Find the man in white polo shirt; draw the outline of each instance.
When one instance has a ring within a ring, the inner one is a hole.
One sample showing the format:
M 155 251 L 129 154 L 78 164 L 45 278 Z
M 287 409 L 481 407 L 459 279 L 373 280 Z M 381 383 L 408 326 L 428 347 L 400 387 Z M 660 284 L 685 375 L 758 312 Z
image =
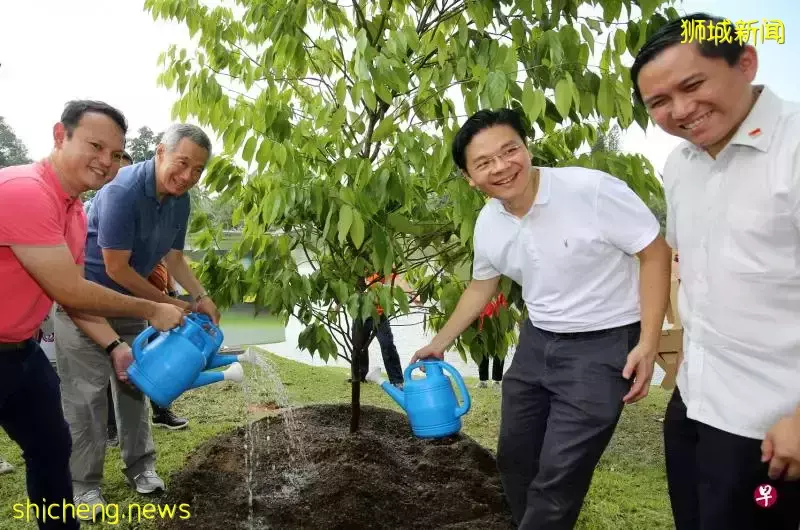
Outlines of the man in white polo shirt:
M 438 357 L 474 321 L 497 292 L 501 274 L 521 285 L 529 319 L 524 322 L 517 351 L 503 381 L 501 423 L 497 459 L 505 492 L 518 528 L 544 530 L 573 529 L 595 468 L 614 431 L 624 404 L 634 402 L 647 395 L 667 304 L 670 278 L 671 251 L 660 234 L 657 219 L 623 181 L 599 171 L 577 167 L 551 168 L 533 167 L 526 144 L 527 132 L 518 113 L 505 109 L 498 111 L 482 110 L 468 119 L 453 140 L 452 156 L 472 186 L 492 197 L 480 212 L 474 231 L 473 279 L 443 329 L 412 358 Z
M 677 387 L 668 406 L 664 424 L 667 477 L 677 530 L 753 529 L 797 530 L 800 523 L 800 483 L 784 479 L 800 478 L 800 242 L 800 106 L 782 100 L 767 87 L 753 85 L 758 63 L 755 49 L 734 39 L 730 42 L 683 42 L 684 28 L 722 24 L 723 20 L 697 13 L 665 24 L 640 50 L 631 72 L 637 96 L 646 105 L 653 120 L 666 132 L 686 140 L 671 153 L 663 170 L 668 206 L 667 240 L 680 253 L 681 281 L 679 308 L 684 328 L 684 359 L 678 371 Z

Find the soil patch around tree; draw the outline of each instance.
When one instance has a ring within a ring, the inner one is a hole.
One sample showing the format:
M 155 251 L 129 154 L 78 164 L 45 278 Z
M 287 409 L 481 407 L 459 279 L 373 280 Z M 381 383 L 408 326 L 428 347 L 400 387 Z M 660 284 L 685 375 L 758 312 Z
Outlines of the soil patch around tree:
M 454 529 L 510 530 L 514 527 L 502 490 L 493 455 L 470 438 L 461 434 L 442 439 L 424 440 L 413 436 L 406 416 L 392 410 L 362 406 L 360 432 L 349 434 L 350 405 L 315 405 L 281 412 L 209 441 L 190 456 L 184 469 L 173 475 L 169 490 L 161 499 L 162 504 L 189 504 L 190 519 L 161 519 L 158 527 L 166 529 L 325 529 Z

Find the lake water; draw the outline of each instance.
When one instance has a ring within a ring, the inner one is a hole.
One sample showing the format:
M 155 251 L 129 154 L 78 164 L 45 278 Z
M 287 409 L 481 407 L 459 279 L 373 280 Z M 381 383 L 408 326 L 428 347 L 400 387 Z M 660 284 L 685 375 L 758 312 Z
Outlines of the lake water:
M 403 369 L 408 366 L 411 358 L 416 351 L 429 343 L 433 335 L 425 331 L 422 321 L 423 315 L 409 315 L 397 317 L 391 321 L 393 335 Z M 263 348 L 283 357 L 316 366 L 337 366 L 345 368 L 349 368 L 349 363 L 342 358 L 330 359 L 326 362 L 317 356 L 313 356 L 307 351 L 298 349 L 297 340 L 304 326 L 297 320 L 291 317 L 285 331 L 285 341 L 262 345 Z M 478 365 L 471 360 L 465 363 L 456 350 L 445 353 L 445 360 L 455 368 L 465 377 L 478 377 Z M 382 366 L 383 362 L 379 344 L 377 340 L 372 340 L 369 350 L 370 367 Z M 297 254 L 298 267 L 301 274 L 310 274 L 312 270 L 309 264 L 303 262 L 303 258 Z M 665 374 L 661 368 L 656 365 L 652 381 L 653 385 L 659 385 Z M 507 353 L 504 369 L 507 370 L 513 359 L 514 353 L 513 349 Z M 387 377 L 384 369 L 383 376 Z
M 400 316 L 391 321 L 395 342 L 403 368 L 407 366 L 414 352 L 430 342 L 433 335 L 424 331 L 422 323 L 422 316 L 416 315 Z M 263 345 L 263 348 L 281 356 L 315 366 L 337 366 L 346 368 L 350 365 L 344 359 L 330 360 L 326 363 L 317 356 L 312 357 L 309 352 L 299 350 L 297 346 L 297 339 L 304 326 L 293 317 L 289 322 L 285 331 L 286 340 L 282 342 Z M 477 365 L 471 360 L 467 363 L 463 362 L 458 351 L 452 351 L 445 354 L 445 360 L 456 368 L 463 377 L 478 377 Z M 378 341 L 374 339 L 369 349 L 370 367 L 382 366 L 383 362 Z M 656 365 L 652 385 L 659 385 L 664 376 L 664 371 Z M 506 356 L 505 370 L 509 367 L 514 355 L 513 349 Z

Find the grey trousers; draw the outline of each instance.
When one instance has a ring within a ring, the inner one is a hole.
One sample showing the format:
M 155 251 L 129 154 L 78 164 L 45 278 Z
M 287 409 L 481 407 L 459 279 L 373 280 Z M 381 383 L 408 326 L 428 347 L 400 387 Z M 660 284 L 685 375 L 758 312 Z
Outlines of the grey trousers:
M 145 470 L 154 470 L 156 455 L 152 437 L 146 396 L 136 389 L 121 383 L 116 379 L 110 359 L 104 350 L 77 328 L 65 311 L 57 308 L 55 322 L 55 337 L 58 372 L 61 380 L 62 407 L 73 438 L 70 465 L 75 496 L 101 486 L 107 437 L 107 386 L 111 383 L 122 459 L 125 465 L 124 473 L 130 480 Z M 136 336 L 146 328 L 146 322 L 134 319 L 114 318 L 108 320 L 112 327 L 128 344 L 132 344 Z
M 498 467 L 506 496 L 520 530 L 565 530 L 574 528 L 596 466 L 616 427 L 623 407 L 623 398 L 633 383 L 621 377 L 628 353 L 639 341 L 640 323 L 588 333 L 558 334 L 537 329 L 526 319 L 512 364 L 504 376 L 502 390 L 501 423 L 497 455 Z

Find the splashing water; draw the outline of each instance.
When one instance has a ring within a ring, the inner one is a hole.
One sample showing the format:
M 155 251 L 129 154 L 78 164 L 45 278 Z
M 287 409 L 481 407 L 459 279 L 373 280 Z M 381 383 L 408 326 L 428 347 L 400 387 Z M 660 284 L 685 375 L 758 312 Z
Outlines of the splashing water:
M 278 494 L 286 496 L 296 495 L 308 481 L 309 473 L 304 471 L 309 469 L 304 443 L 299 433 L 287 391 L 273 365 L 263 358 L 253 349 L 249 349 L 242 357 L 258 368 L 249 370 L 243 381 L 245 426 L 244 443 L 246 482 L 248 494 L 248 529 L 255 530 L 253 480 L 253 475 L 258 466 L 258 451 L 262 424 L 266 433 L 265 451 L 270 452 L 269 434 L 270 412 L 259 422 L 251 407 L 266 403 L 273 404 L 277 409 L 274 414 L 280 411 L 288 441 L 286 448 L 287 456 L 297 472 L 285 473 L 284 479 L 286 483 Z

